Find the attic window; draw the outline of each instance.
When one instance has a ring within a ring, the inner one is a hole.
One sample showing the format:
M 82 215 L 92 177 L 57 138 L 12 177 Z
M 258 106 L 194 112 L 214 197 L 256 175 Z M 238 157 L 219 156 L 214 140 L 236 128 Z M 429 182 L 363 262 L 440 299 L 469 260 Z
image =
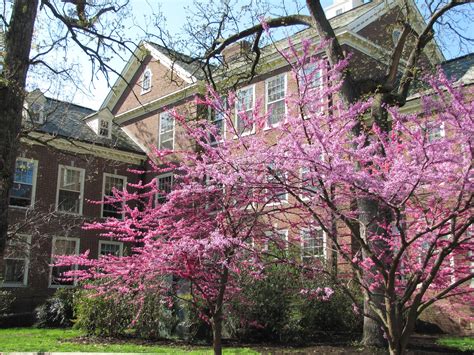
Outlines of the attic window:
M 394 29 L 392 33 L 392 39 L 393 43 L 395 46 L 397 45 L 401 35 L 401 31 L 398 29 Z
M 336 10 L 336 15 L 339 15 L 343 13 L 343 9 L 341 8 L 340 8 Z
M 150 69 L 146 69 L 144 73 L 143 74 L 141 85 L 142 89 L 141 94 L 144 94 L 150 91 L 151 89 L 151 82 L 152 74 Z
M 111 136 L 111 121 L 103 119 L 100 119 L 99 122 L 99 136 L 107 138 L 110 138 Z
M 28 111 L 30 119 L 33 124 L 43 124 L 45 120 L 45 116 L 44 111 L 45 109 L 43 104 L 37 103 L 33 103 L 30 107 Z

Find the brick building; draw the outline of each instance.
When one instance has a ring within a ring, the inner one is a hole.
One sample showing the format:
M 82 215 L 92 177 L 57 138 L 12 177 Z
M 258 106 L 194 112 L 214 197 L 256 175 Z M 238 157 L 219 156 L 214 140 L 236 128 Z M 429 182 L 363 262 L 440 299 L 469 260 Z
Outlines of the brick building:
M 50 267 L 52 254 L 77 254 L 90 250 L 92 257 L 110 253 L 121 255 L 124 251 L 123 244 L 99 237 L 97 233 L 81 229 L 83 221 L 90 221 L 111 216 L 120 217 L 113 205 L 92 204 L 88 201 L 100 201 L 104 195 L 111 194 L 112 187 L 121 188 L 128 182 L 133 182 L 142 178 L 129 172 L 128 168 L 142 168 L 146 157 L 139 147 L 124 134 L 110 119 L 90 117 L 93 111 L 83 107 L 45 97 L 39 90 L 29 94 L 25 104 L 24 131 L 17 160 L 13 187 L 10 192 L 9 213 L 11 237 L 2 260 L 4 269 L 2 288 L 13 293 L 16 299 L 13 308 L 14 312 L 23 316 L 31 314 L 32 310 L 59 287 L 71 286 L 74 282 L 66 282 L 58 278 L 63 269 Z
M 169 50 L 150 42 L 142 42 L 121 73 L 121 78 L 115 83 L 98 112 L 48 99 L 37 93 L 31 104 L 31 111 L 40 113 L 29 118 L 35 129 L 24 138 L 18 161 L 10 215 L 14 224 L 24 219 L 28 206 L 35 206 L 34 210 L 56 212 L 51 221 L 33 233 L 27 231 L 20 233 L 29 243 L 31 256 L 35 245 L 45 256 L 40 258 L 10 257 L 7 251 L 4 258 L 6 277 L 3 286 L 13 291 L 18 297 L 17 310 L 27 312 L 58 287 L 65 286 L 54 278 L 60 272 L 47 266 L 53 251 L 76 253 L 90 249 L 93 257 L 104 253 L 123 253 L 123 246 L 106 240 L 80 228 L 81 221 L 117 215 L 101 205 L 87 203 L 86 200 L 100 200 L 112 185 L 120 185 L 140 178 L 148 180 L 150 176 L 137 176 L 127 172 L 127 167 L 142 167 L 152 147 L 179 150 L 193 143 L 182 137 L 182 129 L 166 110 L 171 109 L 185 111 L 190 119 L 197 118 L 202 111 L 194 102 L 195 95 L 202 93 L 205 83 L 197 67 L 189 63 L 189 57 Z M 387 60 L 401 32 L 397 22 L 401 10 L 391 2 L 377 1 L 367 3 L 339 0 L 327 10 L 332 26 L 344 50 L 352 53 L 351 69 L 355 78 L 370 79 L 384 73 Z M 262 49 L 262 67 L 253 80 L 238 90 L 237 95 L 247 105 L 242 108 L 249 111 L 256 109 L 256 101 L 262 102 L 261 109 L 276 112 L 283 103 L 285 95 L 296 90 L 296 82 L 289 73 L 290 67 L 278 52 L 289 47 L 286 38 Z M 425 52 L 424 63 L 433 66 L 443 63 L 448 75 L 469 85 L 473 82 L 474 55 L 446 62 L 436 45 L 429 45 Z M 237 72 L 248 69 L 246 62 L 240 60 L 247 46 L 241 41 L 223 52 L 226 68 L 216 68 L 217 79 L 224 72 Z M 332 258 L 323 232 L 303 235 L 305 255 Z M 317 42 L 319 38 L 309 29 L 295 34 L 292 40 L 298 46 L 302 39 L 310 38 Z M 412 22 L 415 29 L 421 29 L 424 21 L 413 3 Z M 233 139 L 233 133 L 227 132 L 224 122 L 216 119 L 214 123 L 220 127 L 224 139 Z M 163 186 L 170 186 L 172 179 L 171 173 L 158 176 L 158 183 Z M 419 106 L 418 99 L 413 96 L 404 109 L 412 110 Z M 265 130 L 269 131 L 280 119 L 276 115 Z M 47 107 L 52 104 L 62 108 L 47 114 Z M 261 133 L 258 128 L 240 134 Z M 293 232 L 281 228 L 286 238 Z M 55 137 L 47 146 L 40 142 Z M 236 115 L 235 127 L 241 126 Z M 42 122 L 42 115 L 51 119 Z M 317 85 L 325 84 L 320 80 Z

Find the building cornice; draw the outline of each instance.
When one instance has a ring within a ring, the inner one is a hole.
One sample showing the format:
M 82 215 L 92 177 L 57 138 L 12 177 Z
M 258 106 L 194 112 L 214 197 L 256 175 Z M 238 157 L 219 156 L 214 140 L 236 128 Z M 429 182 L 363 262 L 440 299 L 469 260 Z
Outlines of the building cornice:
M 91 155 L 108 160 L 112 160 L 135 165 L 140 165 L 147 159 L 146 155 L 112 148 L 105 147 L 94 144 L 76 140 L 67 139 L 49 134 L 38 132 L 29 132 L 27 137 L 22 137 L 21 142 L 30 145 L 36 145 L 52 147 L 52 148 L 71 153 L 85 155 Z

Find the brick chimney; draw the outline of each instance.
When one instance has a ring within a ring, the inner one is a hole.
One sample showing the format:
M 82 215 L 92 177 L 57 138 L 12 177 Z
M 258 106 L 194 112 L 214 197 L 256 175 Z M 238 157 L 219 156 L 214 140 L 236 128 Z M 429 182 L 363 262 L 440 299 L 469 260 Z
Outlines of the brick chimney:
M 243 56 L 244 55 L 249 53 L 251 49 L 251 44 L 247 41 L 243 40 L 238 42 L 237 42 L 230 45 L 223 49 L 222 52 L 223 59 L 226 64 L 228 64 L 237 60 Z

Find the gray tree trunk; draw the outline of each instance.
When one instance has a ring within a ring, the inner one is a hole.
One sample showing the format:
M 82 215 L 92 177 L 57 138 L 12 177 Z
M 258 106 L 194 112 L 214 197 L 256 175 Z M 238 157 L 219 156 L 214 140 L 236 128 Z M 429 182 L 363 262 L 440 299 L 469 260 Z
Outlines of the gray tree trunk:
M 5 46 L 3 71 L 0 75 L 0 254 L 4 252 L 8 229 L 8 215 L 9 191 L 12 186 L 21 130 L 22 113 L 27 72 L 30 64 L 29 59 L 33 33 L 38 7 L 38 0 L 16 0 L 13 4 L 10 22 L 5 35 Z

